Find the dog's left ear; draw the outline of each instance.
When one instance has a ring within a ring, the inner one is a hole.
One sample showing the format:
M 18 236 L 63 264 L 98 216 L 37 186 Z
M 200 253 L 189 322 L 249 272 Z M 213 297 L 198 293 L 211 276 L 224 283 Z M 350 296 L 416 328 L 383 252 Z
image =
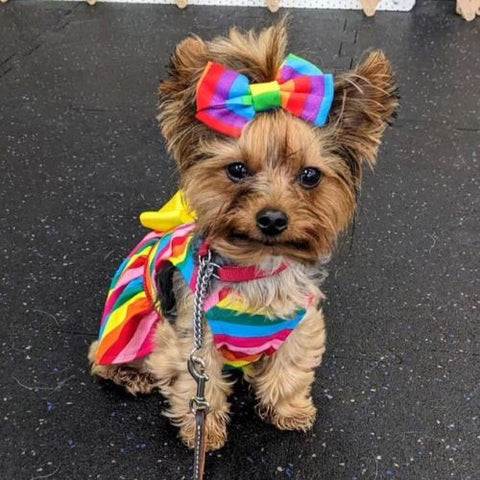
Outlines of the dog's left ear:
M 335 94 L 329 121 L 335 136 L 334 144 L 339 153 L 348 163 L 355 179 L 359 181 L 361 174 L 361 166 L 365 162 L 371 166 L 375 164 L 379 145 L 385 129 L 394 115 L 398 104 L 395 81 L 391 64 L 381 51 L 373 51 L 366 60 L 352 71 L 338 75 L 335 82 Z

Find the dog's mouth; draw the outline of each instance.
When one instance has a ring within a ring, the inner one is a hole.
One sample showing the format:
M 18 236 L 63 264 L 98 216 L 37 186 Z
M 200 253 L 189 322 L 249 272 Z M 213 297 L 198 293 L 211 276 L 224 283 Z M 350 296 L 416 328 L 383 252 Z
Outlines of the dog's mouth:
M 265 237 L 261 239 L 251 237 L 247 234 L 240 232 L 234 232 L 228 236 L 228 240 L 233 244 L 238 246 L 269 247 L 274 250 L 284 248 L 305 251 L 310 251 L 310 245 L 308 241 L 298 239 L 281 241 L 280 239 L 270 238 Z

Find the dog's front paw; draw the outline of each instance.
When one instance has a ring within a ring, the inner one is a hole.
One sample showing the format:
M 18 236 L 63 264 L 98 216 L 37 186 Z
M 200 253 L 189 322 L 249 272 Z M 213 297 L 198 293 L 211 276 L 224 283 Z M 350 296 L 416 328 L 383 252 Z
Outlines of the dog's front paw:
M 227 430 L 225 422 L 217 420 L 214 415 L 207 415 L 205 427 L 205 439 L 206 451 L 211 451 L 220 449 L 225 445 L 227 438 Z M 179 435 L 183 443 L 189 448 L 194 448 L 195 442 L 195 421 L 193 420 L 184 425 L 180 429 Z
M 302 398 L 301 401 L 282 402 L 274 406 L 270 405 L 260 405 L 256 408 L 261 418 L 271 423 L 277 428 L 281 430 L 298 430 L 306 432 L 312 428 L 315 422 L 317 410 L 310 398 Z

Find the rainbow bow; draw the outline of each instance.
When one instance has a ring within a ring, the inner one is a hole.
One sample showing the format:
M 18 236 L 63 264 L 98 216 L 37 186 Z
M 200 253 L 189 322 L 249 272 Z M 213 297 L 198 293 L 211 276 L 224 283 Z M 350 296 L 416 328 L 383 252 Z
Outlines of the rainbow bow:
M 304 59 L 293 54 L 289 54 L 278 72 L 277 80 L 265 83 L 251 84 L 247 77 L 218 63 L 209 62 L 198 84 L 197 91 L 197 111 L 196 118 L 215 130 L 223 134 L 234 137 L 239 137 L 244 126 L 255 117 L 256 113 L 278 108 L 282 108 L 296 116 L 316 126 L 321 126 L 325 124 L 333 101 L 334 89 L 333 75 L 325 74 L 313 64 Z

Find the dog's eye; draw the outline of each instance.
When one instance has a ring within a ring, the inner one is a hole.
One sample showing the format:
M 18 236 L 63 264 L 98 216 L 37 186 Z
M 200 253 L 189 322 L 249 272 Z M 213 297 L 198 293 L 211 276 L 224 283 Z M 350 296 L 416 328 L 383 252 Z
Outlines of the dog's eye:
M 301 186 L 307 189 L 311 189 L 318 185 L 321 179 L 322 174 L 318 168 L 308 167 L 303 169 L 300 173 L 299 178 L 299 182 Z
M 226 168 L 227 174 L 230 179 L 234 182 L 239 182 L 251 175 L 246 165 L 240 162 L 230 163 Z

